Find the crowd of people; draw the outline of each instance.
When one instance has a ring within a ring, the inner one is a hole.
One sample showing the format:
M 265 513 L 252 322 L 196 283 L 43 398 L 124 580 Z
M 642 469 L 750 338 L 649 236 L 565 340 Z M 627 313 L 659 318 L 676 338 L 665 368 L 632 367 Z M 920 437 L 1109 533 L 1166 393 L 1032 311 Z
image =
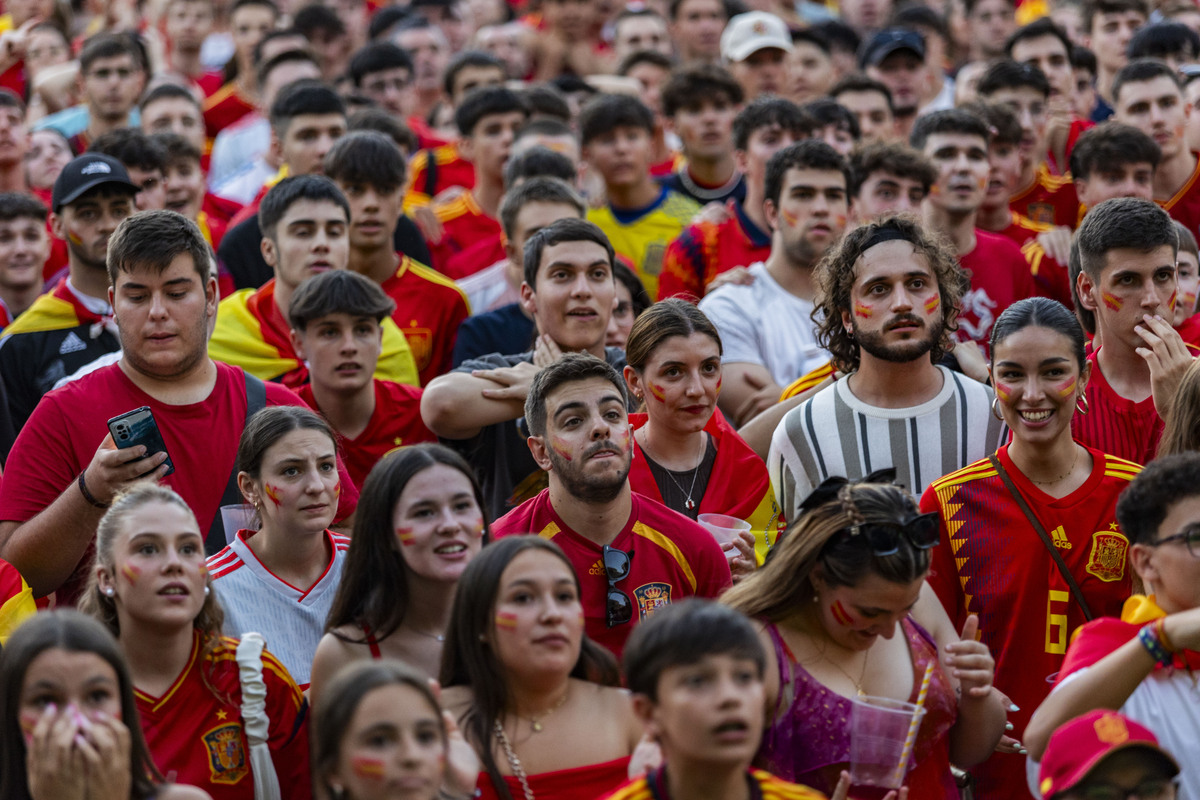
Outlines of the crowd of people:
M 1200 552 L 1200 5 L 1185 0 L 106 0 L 4 0 L 0 21 L 0 792 L 1 800 L 382 800 L 959 800 L 1200 800 Z

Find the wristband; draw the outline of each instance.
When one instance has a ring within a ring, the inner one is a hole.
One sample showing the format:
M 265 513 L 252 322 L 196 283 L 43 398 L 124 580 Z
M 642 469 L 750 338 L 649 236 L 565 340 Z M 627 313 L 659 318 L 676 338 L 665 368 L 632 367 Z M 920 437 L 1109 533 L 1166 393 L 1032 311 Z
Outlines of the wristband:
M 1159 641 L 1167 651 L 1173 654 L 1178 652 L 1178 648 L 1173 645 L 1165 631 L 1165 616 L 1155 621 L 1154 626 L 1154 632 Z
M 1166 649 L 1155 634 L 1155 625 L 1151 623 L 1143 626 L 1138 633 L 1138 638 L 1141 644 L 1157 663 L 1166 666 L 1173 662 L 1172 654 Z
M 80 473 L 77 483 L 81 493 L 86 501 L 95 508 L 106 509 L 112 504 L 99 501 L 89 490 L 85 481 L 86 470 Z

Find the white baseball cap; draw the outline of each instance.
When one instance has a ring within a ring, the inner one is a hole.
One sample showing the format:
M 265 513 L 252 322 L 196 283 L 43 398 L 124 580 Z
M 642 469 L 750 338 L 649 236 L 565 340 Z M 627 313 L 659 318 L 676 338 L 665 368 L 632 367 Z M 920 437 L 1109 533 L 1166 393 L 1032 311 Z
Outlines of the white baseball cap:
M 759 50 L 773 48 L 790 52 L 793 48 L 789 29 L 782 19 L 770 13 L 759 11 L 752 11 L 731 17 L 722 34 L 720 45 L 722 58 L 728 62 L 740 62 Z

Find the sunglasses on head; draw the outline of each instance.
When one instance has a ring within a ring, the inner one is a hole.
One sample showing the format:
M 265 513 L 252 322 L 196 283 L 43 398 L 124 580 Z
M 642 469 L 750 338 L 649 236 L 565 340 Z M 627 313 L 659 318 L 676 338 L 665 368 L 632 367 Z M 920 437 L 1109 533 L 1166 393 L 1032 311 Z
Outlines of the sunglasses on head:
M 882 522 L 867 522 L 850 526 L 848 529 L 850 538 L 862 536 L 875 556 L 888 556 L 898 552 L 901 537 L 907 540 L 912 547 L 922 550 L 929 550 L 939 543 L 939 516 L 936 512 L 914 515 L 904 523 Z
M 608 584 L 606 604 L 606 626 L 610 628 L 631 622 L 633 614 L 633 602 L 627 593 L 616 587 L 616 583 L 628 577 L 630 573 L 633 551 L 628 552 L 606 545 L 602 551 L 602 559 Z

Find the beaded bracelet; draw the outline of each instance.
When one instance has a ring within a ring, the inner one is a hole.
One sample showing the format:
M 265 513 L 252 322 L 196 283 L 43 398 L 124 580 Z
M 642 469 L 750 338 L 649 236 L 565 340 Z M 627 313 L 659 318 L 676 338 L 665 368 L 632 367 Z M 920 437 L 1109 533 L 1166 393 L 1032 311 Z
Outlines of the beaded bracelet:
M 1169 665 L 1173 662 L 1172 654 L 1166 649 L 1156 635 L 1155 626 L 1152 622 L 1143 626 L 1139 631 L 1138 638 L 1141 644 L 1156 662 L 1164 666 Z
M 85 471 L 80 473 L 77 483 L 81 493 L 86 501 L 91 505 L 97 508 L 104 509 L 109 508 L 111 504 L 102 502 L 95 497 L 89 490 L 85 482 Z

